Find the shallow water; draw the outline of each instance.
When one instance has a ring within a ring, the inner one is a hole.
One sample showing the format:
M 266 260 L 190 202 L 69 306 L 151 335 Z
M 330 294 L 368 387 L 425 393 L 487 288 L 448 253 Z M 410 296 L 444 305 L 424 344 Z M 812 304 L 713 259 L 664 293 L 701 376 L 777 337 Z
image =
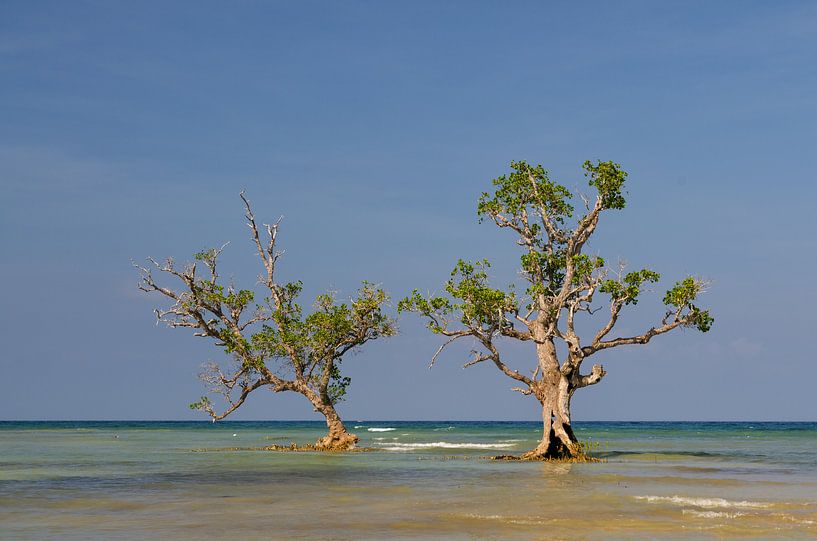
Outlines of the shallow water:
M 0 540 L 105 540 L 418 539 L 817 539 L 817 423 L 577 423 L 577 437 L 594 443 L 595 454 L 608 460 L 599 464 L 501 463 L 481 458 L 493 454 L 519 453 L 534 446 L 540 430 L 536 423 L 456 422 L 351 422 L 347 424 L 373 452 L 332 454 L 266 452 L 249 449 L 274 444 L 315 442 L 324 430 L 318 422 L 0 422 Z

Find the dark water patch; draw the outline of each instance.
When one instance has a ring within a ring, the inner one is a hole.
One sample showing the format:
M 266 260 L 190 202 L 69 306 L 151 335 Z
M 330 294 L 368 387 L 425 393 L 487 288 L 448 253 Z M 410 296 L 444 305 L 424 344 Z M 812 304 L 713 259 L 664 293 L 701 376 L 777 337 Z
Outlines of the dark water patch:
M 0 467 L 4 468 L 21 467 L 26 467 L 46 465 L 50 467 L 62 469 L 76 469 L 105 467 L 118 468 L 120 467 L 125 468 L 150 467 L 155 465 L 161 461 L 157 460 L 113 460 L 106 458 L 99 460 L 84 460 L 51 458 L 46 459 L 40 459 L 36 462 L 30 461 L 0 461 Z
M 592 453 L 596 456 L 610 460 L 628 458 L 639 461 L 667 461 L 689 459 L 699 459 L 711 461 L 716 463 L 725 462 L 737 462 L 749 464 L 775 466 L 777 471 L 797 469 L 791 467 L 802 465 L 817 465 L 815 451 L 796 453 L 785 451 L 777 452 L 773 449 L 763 453 L 730 449 L 724 450 L 696 450 L 668 449 L 656 450 L 652 449 L 636 450 L 626 449 L 600 451 Z
M 677 457 L 684 457 L 727 460 L 732 460 L 736 458 L 763 458 L 763 455 L 754 455 L 745 453 L 731 452 L 705 451 L 663 450 L 612 450 L 595 452 L 594 455 L 601 458 L 636 457 L 643 459 L 653 457 L 665 459 Z
M 240 469 L 233 468 L 211 471 L 216 465 L 208 464 L 207 471 L 165 472 L 142 472 L 131 475 L 81 475 L 52 477 L 41 479 L 0 480 L 0 496 L 32 492 L 43 494 L 47 493 L 94 491 L 149 491 L 160 487 L 164 489 L 176 487 L 182 489 L 212 485 L 216 486 L 224 484 L 261 487 L 280 486 L 325 486 L 334 485 L 355 486 L 388 485 L 398 483 L 413 484 L 436 480 L 443 474 L 438 466 L 426 467 L 424 462 L 418 462 L 410 467 L 399 465 L 392 467 L 382 464 L 371 467 L 352 464 L 338 464 L 320 465 L 299 463 L 288 466 L 284 465 L 262 470 L 257 463 L 254 468 Z M 460 471 L 456 473 L 456 478 L 478 480 L 483 473 L 478 470 Z
M 685 465 L 674 465 L 664 464 L 665 469 L 676 472 L 694 475 L 709 475 L 713 474 L 722 475 L 755 475 L 767 473 L 778 475 L 788 475 L 798 473 L 798 470 L 770 464 L 762 468 L 746 466 L 740 467 L 732 465 L 727 465 L 720 467 L 689 466 Z

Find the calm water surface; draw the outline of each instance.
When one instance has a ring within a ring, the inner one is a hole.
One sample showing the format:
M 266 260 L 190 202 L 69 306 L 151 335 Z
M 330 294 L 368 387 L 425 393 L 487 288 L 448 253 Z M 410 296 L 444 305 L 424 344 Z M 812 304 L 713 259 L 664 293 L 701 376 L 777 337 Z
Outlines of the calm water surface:
M 334 454 L 265 452 L 250 449 L 273 444 L 314 442 L 324 431 L 320 422 L 0 422 L 0 540 L 119 540 L 416 539 L 817 539 L 817 423 L 578 423 L 578 438 L 597 443 L 596 455 L 608 459 L 602 464 L 499 463 L 481 458 L 492 454 L 519 453 L 534 446 L 540 429 L 536 423 L 458 422 L 349 422 L 371 452 Z

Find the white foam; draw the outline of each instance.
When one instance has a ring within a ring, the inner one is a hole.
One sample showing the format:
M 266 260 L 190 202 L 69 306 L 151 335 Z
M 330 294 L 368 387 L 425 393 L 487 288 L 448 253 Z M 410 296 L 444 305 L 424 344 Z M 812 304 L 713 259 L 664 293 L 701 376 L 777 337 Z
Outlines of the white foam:
M 386 427 L 372 427 L 367 429 L 368 431 L 373 432 L 385 432 L 392 431 L 396 430 L 396 428 Z
M 365 428 L 365 425 L 356 425 L 352 428 L 356 429 Z
M 679 496 L 656 496 L 648 495 L 646 496 L 635 496 L 636 499 L 647 501 L 649 503 L 668 503 L 680 505 L 688 505 L 696 507 L 705 508 L 766 508 L 771 507 L 770 503 L 746 501 L 732 501 L 720 498 L 699 498 Z
M 544 525 L 549 523 L 547 521 L 518 518 L 500 515 L 490 515 L 468 514 L 466 516 L 473 519 L 486 520 L 500 521 L 511 524 L 528 525 Z
M 454 443 L 441 441 L 439 442 L 417 443 L 390 443 L 382 444 L 378 443 L 378 445 L 388 445 L 382 448 L 385 450 L 398 451 L 405 451 L 440 448 L 445 449 L 506 449 L 515 445 L 498 443 L 494 444 L 486 443 Z
M 685 515 L 690 515 L 695 517 L 711 519 L 722 518 L 735 518 L 746 515 L 744 513 L 738 512 L 732 513 L 713 511 L 700 511 L 689 509 L 685 509 L 681 512 Z
M 806 519 L 801 519 L 791 515 L 779 513 L 772 514 L 773 515 L 798 524 L 809 525 L 817 524 L 817 521 Z

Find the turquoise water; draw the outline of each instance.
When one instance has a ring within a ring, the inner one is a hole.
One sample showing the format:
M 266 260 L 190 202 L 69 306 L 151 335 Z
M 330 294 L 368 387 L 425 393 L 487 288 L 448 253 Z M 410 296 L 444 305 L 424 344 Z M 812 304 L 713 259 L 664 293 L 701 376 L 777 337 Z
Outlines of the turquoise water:
M 570 464 L 500 462 L 483 459 L 494 454 L 520 453 L 535 446 L 540 430 L 538 423 L 349 421 L 348 426 L 372 452 L 330 454 L 269 452 L 256 449 L 273 444 L 311 443 L 324 434 L 324 424 L 314 422 L 0 422 L 0 540 L 159 539 L 202 540 L 321 539 L 817 539 L 817 423 L 576 423 L 578 438 L 594 443 L 595 455 L 607 460 L 600 464 Z

